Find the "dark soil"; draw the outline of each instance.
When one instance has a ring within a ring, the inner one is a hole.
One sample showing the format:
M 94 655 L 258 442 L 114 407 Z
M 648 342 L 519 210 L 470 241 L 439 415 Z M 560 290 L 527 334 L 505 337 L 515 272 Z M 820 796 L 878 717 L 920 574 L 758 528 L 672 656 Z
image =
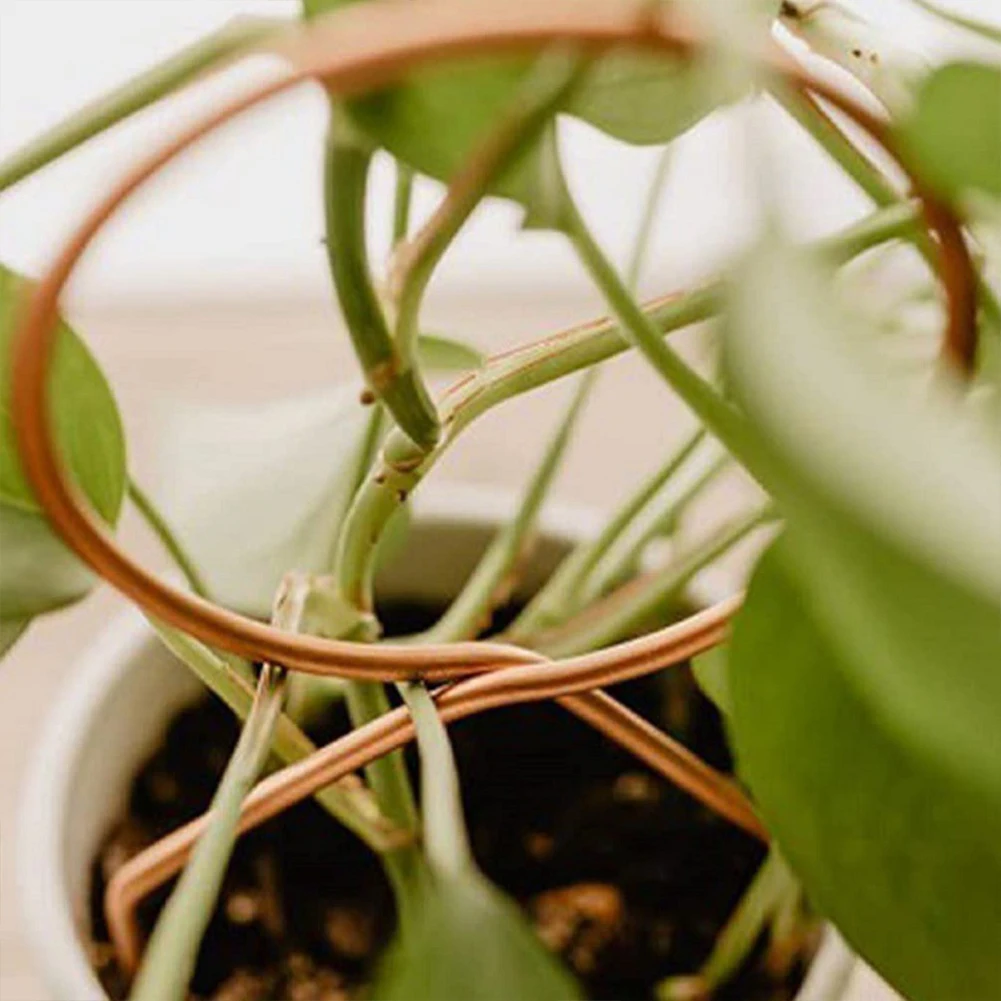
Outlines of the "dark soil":
M 763 857 L 760 845 L 716 817 L 553 703 L 496 710 L 451 726 L 474 851 L 485 873 L 522 904 L 544 941 L 570 964 L 592 998 L 649 999 L 664 976 L 693 974 L 708 955 L 716 935 Z M 394 930 L 392 896 L 375 856 L 312 802 L 303 803 L 239 840 L 221 901 L 207 933 L 192 986 L 193 997 L 218 1001 L 327 1001 L 361 997 L 374 961 Z M 94 963 L 112 999 L 125 998 L 128 988 L 109 947 L 100 904 L 106 880 L 130 855 L 206 809 L 238 733 L 233 716 L 216 700 L 206 699 L 175 718 L 164 744 L 134 780 L 128 814 L 108 836 L 94 864 L 92 898 Z M 717 713 L 684 670 L 619 686 L 616 697 L 671 731 L 705 759 L 724 769 L 731 764 Z M 779 975 L 769 971 L 761 950 L 719 997 L 724 1001 L 782 1001 L 792 996 L 802 977 L 802 961 Z M 402 605 L 387 616 L 396 633 L 413 632 L 433 622 L 433 610 Z M 347 718 L 339 705 L 315 729 L 316 740 L 324 742 L 346 731 Z M 166 890 L 147 900 L 140 913 L 148 932 L 164 902 Z

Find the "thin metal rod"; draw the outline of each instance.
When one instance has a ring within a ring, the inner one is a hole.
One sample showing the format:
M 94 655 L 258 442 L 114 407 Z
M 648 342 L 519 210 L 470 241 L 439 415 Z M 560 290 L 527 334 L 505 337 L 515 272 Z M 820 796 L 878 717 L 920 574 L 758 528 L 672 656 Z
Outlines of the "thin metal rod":
M 722 642 L 743 598 L 737 595 L 660 631 L 619 645 L 614 664 L 599 651 L 554 663 L 535 653 L 530 663 L 457 682 L 434 693 L 442 719 L 447 723 L 505 705 L 554 699 L 651 766 L 755 837 L 766 841 L 768 836 L 743 792 L 733 783 L 598 689 L 648 674 L 686 660 Z M 263 780 L 245 800 L 239 830 L 245 833 L 327 785 L 414 739 L 413 723 L 405 707 L 400 707 L 349 733 L 292 766 L 287 767 Z M 112 942 L 125 969 L 136 969 L 141 952 L 141 940 L 135 915 L 136 906 L 145 896 L 180 871 L 207 822 L 204 814 L 133 857 L 112 876 L 105 893 L 105 911 Z
M 292 670 L 372 680 L 397 680 L 414 677 L 438 681 L 518 663 L 523 655 L 515 648 L 481 642 L 418 647 L 361 644 L 291 635 L 218 606 L 152 575 L 121 550 L 66 476 L 53 440 L 46 376 L 52 360 L 59 297 L 83 253 L 106 222 L 127 199 L 179 153 L 242 112 L 309 78 L 322 79 L 328 89 L 344 97 L 390 83 L 406 72 L 435 58 L 464 54 L 535 49 L 561 39 L 599 50 L 624 44 L 689 58 L 702 44 L 671 8 L 651 7 L 646 0 L 510 0 L 469 4 L 461 0 L 426 0 L 420 4 L 352 5 L 317 23 L 314 29 L 272 44 L 295 64 L 292 70 L 223 105 L 152 154 L 126 175 L 86 218 L 32 292 L 14 344 L 12 416 L 25 473 L 43 510 L 62 538 L 81 559 L 150 614 L 203 641 L 250 659 L 279 663 Z M 948 325 L 944 342 L 950 355 L 966 365 L 975 348 L 975 292 L 973 267 L 956 217 L 911 176 L 928 224 L 938 237 L 939 272 L 948 300 Z M 797 90 L 814 92 L 838 107 L 893 154 L 893 141 L 886 124 L 852 99 L 811 77 L 772 49 L 761 61 Z

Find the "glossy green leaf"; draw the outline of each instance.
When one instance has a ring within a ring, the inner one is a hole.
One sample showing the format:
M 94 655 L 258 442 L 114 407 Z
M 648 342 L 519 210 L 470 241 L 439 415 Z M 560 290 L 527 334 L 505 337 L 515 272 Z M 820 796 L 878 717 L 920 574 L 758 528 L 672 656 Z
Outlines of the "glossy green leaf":
M 351 120 L 365 135 L 416 171 L 447 182 L 455 175 L 510 108 L 533 65 L 532 57 L 493 56 L 461 59 L 417 71 L 403 84 L 351 101 L 348 109 Z M 551 212 L 555 155 L 551 130 L 528 150 L 496 181 L 493 191 L 518 202 L 533 216 L 547 217 Z
M 288 570 L 319 572 L 329 569 L 341 516 L 356 476 L 356 459 L 368 426 L 369 409 L 359 404 L 359 385 L 345 385 L 333 391 L 261 405 L 232 407 L 188 406 L 176 409 L 165 422 L 159 454 L 163 476 L 157 499 L 179 540 L 198 565 L 212 594 L 224 604 L 267 618 L 277 584 Z
M 853 946 L 906 996 L 917 1001 L 1001 997 L 1001 801 L 985 799 L 936 756 L 916 753 L 898 739 L 886 708 L 870 704 L 850 683 L 852 655 L 827 630 L 826 615 L 798 584 L 784 562 L 797 560 L 784 539 L 759 564 L 732 639 L 733 730 L 742 777 L 750 784 L 762 814 L 815 905 L 841 929 Z M 951 663 L 959 685 L 966 663 L 959 657 Z M 914 623 L 920 622 L 922 609 L 913 610 Z
M 652 55 L 624 53 L 609 55 L 597 64 L 582 87 L 570 100 L 567 112 L 613 137 L 634 145 L 648 145 L 668 143 L 687 131 L 721 104 L 739 99 L 744 93 L 723 81 L 713 60 L 705 59 L 683 62 Z
M 421 899 L 422 908 L 404 934 L 400 935 L 383 960 L 371 996 L 386 1001 L 439 1001 L 461 998 L 466 1001 L 568 1001 L 581 996 L 579 988 L 555 958 L 548 954 L 516 906 L 475 872 L 459 877 L 432 875 Z
M 350 102 L 350 117 L 369 139 L 416 171 L 446 181 L 453 177 L 510 107 L 535 60 L 533 56 L 493 55 L 452 60 L 414 72 L 404 83 Z M 624 141 L 639 144 L 667 143 L 683 133 L 720 104 L 743 96 L 747 80 L 728 80 L 719 70 L 721 60 L 710 58 L 685 62 L 639 53 L 614 53 L 598 61 L 569 99 L 565 111 Z M 555 183 L 558 170 L 553 133 L 549 131 L 499 179 L 492 192 L 520 202 L 528 211 L 527 224 L 539 227 L 557 225 L 561 185 Z M 772 0 L 717 0 L 716 19 L 736 25 L 767 25 L 778 4 Z M 307 17 L 345 6 L 343 0 L 304 0 Z
M 1001 200 L 1001 66 L 966 62 L 949 64 L 938 69 L 922 83 L 913 112 L 901 125 L 900 139 L 905 151 L 912 157 L 921 175 L 945 197 L 958 197 L 979 192 Z
M 9 402 L 11 353 L 19 305 L 27 282 L 0 264 L 0 447 L 0 599 L 4 619 L 29 618 L 80 598 L 90 587 L 93 577 L 52 532 L 23 475 L 12 427 Z M 53 425 L 62 456 L 76 484 L 104 520 L 114 525 L 120 512 L 126 485 L 125 445 L 121 421 L 109 387 L 92 356 L 70 328 L 61 320 L 51 379 Z
M 820 267 L 789 248 L 771 244 L 760 247 L 733 287 L 725 326 L 724 357 L 735 394 L 750 417 L 766 462 L 760 471 L 788 519 L 783 565 L 800 597 L 794 602 L 749 603 L 731 647 L 730 678 L 740 764 L 805 885 L 858 949 L 911 998 L 992 996 L 1001 991 L 1001 965 L 987 944 L 1001 937 L 1001 757 L 996 725 L 1001 709 L 1001 633 L 997 603 L 1001 590 L 1001 458 L 989 429 L 979 423 L 944 376 L 931 387 L 902 376 L 861 334 L 859 321 L 845 311 Z M 786 635 L 807 612 L 831 649 L 813 655 L 827 667 L 803 671 L 790 682 Z M 761 619 L 786 607 L 786 617 L 772 627 L 772 650 L 745 638 L 767 629 Z M 792 687 L 780 701 L 770 683 L 762 697 L 751 691 L 770 669 Z M 797 775 L 825 776 L 808 795 Z M 976 859 L 981 885 L 969 889 L 970 858 Z M 831 797 L 836 819 L 817 807 L 816 797 Z M 820 717 L 837 705 L 836 721 L 823 728 Z M 803 726 L 791 718 L 800 707 L 813 723 Z M 955 829 L 943 819 L 954 813 Z
M 485 360 L 485 355 L 476 347 L 453 338 L 437 334 L 420 334 L 418 342 L 418 354 L 421 365 L 428 370 L 435 372 L 457 372 L 480 368 Z

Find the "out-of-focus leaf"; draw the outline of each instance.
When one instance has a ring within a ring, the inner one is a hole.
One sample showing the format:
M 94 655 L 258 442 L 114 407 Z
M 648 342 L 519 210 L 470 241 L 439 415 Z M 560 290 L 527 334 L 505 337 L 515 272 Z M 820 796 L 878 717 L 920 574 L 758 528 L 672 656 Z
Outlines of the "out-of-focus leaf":
M 723 716 L 728 717 L 732 714 L 732 703 L 728 669 L 729 651 L 727 645 L 721 644 L 691 659 L 692 671 L 700 690 L 713 703 Z
M 400 84 L 348 103 L 349 116 L 365 135 L 416 171 L 448 182 L 509 109 L 534 62 L 533 56 L 492 55 L 457 59 L 418 70 Z M 737 87 L 720 72 L 720 60 L 711 58 L 682 62 L 665 57 L 623 52 L 603 57 L 569 98 L 565 111 L 624 141 L 639 144 L 667 143 L 683 133 L 721 103 L 738 99 L 745 91 L 745 77 Z M 556 165 L 552 132 L 548 131 L 497 182 L 492 192 L 519 202 L 527 211 L 526 224 L 538 228 L 557 225 L 562 185 L 553 183 Z M 734 35 L 747 36 L 740 26 L 752 24 L 765 30 L 778 5 L 776 0 L 716 0 L 713 20 L 721 27 L 732 23 Z M 343 0 L 304 0 L 308 17 L 344 6 Z M 697 16 L 706 11 L 703 3 L 692 8 Z
M 351 119 L 364 134 L 416 171 L 444 181 L 451 179 L 509 110 L 534 63 L 531 57 L 492 56 L 451 60 L 446 64 L 422 69 L 409 76 L 406 83 L 351 101 L 347 108 Z M 545 137 L 527 150 L 498 180 L 493 192 L 522 204 L 531 215 L 548 216 L 552 192 L 551 137 Z
M 213 595 L 227 605 L 266 618 L 276 586 L 289 570 L 320 572 L 329 567 L 341 515 L 354 484 L 355 461 L 368 425 L 368 410 L 359 403 L 359 385 L 346 385 L 319 395 L 250 407 L 187 406 L 168 415 L 160 451 L 162 484 L 160 502 L 179 539 L 198 564 Z
M 800 574 L 784 564 L 800 562 L 784 539 L 762 559 L 752 580 L 745 609 L 736 622 L 732 643 L 733 732 L 742 777 L 749 783 L 766 822 L 816 907 L 839 927 L 853 946 L 907 997 L 920 1001 L 1001 996 L 1001 958 L 996 947 L 1001 931 L 1001 813 L 998 800 L 984 797 L 963 774 L 932 752 L 921 753 L 899 739 L 891 711 L 868 700 L 851 682 L 854 652 L 829 631 L 828 612 L 797 583 Z M 962 686 L 967 665 L 963 648 L 945 666 Z M 998 760 L 997 738 L 985 733 L 984 742 Z M 928 605 L 911 611 L 915 626 Z
M 916 86 L 929 70 L 929 64 L 913 47 L 899 42 L 896 33 L 883 29 L 871 22 L 858 11 L 835 0 L 787 0 L 782 5 L 781 22 L 787 29 L 807 43 L 811 51 L 834 62 L 860 81 L 894 114 L 902 114 L 912 107 Z
M 0 264 L 0 508 L 0 606 L 4 620 L 25 619 L 82 598 L 93 582 L 92 575 L 53 533 L 33 495 L 21 469 L 10 413 L 11 350 L 21 298 L 28 285 L 25 279 Z M 61 320 L 50 384 L 53 427 L 62 456 L 75 483 L 103 519 L 113 526 L 118 518 L 126 487 L 125 445 L 121 422 L 110 388 L 90 353 L 69 327 Z
M 1001 770 L 996 721 L 1001 713 L 1001 637 L 997 605 L 1001 589 L 1001 457 L 989 432 L 962 403 L 962 388 L 940 381 L 917 391 L 855 332 L 820 267 L 791 249 L 771 242 L 759 248 L 733 288 L 725 325 L 724 352 L 729 378 L 767 462 L 761 472 L 786 517 L 787 531 L 781 550 L 787 586 L 765 564 L 765 581 L 740 618 L 731 648 L 730 679 L 739 763 L 782 847 L 812 897 L 867 959 L 910 998 L 985 997 L 1001 993 L 1001 961 L 994 946 L 1001 936 Z
M 482 367 L 486 356 L 474 346 L 445 335 L 423 333 L 418 339 L 418 353 L 421 366 L 429 370 L 439 372 L 457 372 Z
M 422 909 L 389 950 L 378 973 L 371 997 L 393 1001 L 438 1001 L 461 998 L 465 1001 L 568 1001 L 581 997 L 580 989 L 559 962 L 547 952 L 517 907 L 475 871 L 461 876 L 431 875 L 421 897 Z
M 954 198 L 979 193 L 1001 200 L 1001 66 L 965 62 L 949 64 L 938 69 L 922 83 L 913 112 L 900 125 L 900 139 L 905 151 L 912 157 L 922 176 L 944 196 Z
M 690 62 L 672 61 L 653 55 L 623 53 L 607 56 L 597 64 L 580 90 L 571 97 L 567 112 L 618 139 L 634 145 L 648 145 L 668 143 L 686 132 L 721 104 L 738 100 L 745 92 L 728 84 L 719 72 L 719 66 L 708 59 L 697 58 Z
M 26 629 L 31 619 L 2 619 L 0 622 L 0 658 L 2 658 L 7 652 L 17 641 Z

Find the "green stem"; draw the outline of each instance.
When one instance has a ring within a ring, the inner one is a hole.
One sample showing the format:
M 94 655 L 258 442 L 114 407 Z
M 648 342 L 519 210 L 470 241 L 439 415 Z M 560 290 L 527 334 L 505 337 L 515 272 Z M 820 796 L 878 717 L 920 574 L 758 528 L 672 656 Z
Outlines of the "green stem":
M 401 925 L 406 925 L 414 908 L 419 906 L 416 893 L 422 878 L 424 863 L 417 842 L 420 825 L 413 790 L 407 772 L 403 750 L 395 750 L 371 762 L 365 769 L 366 779 L 381 811 L 394 826 L 408 836 L 399 848 L 382 854 L 380 858 L 393 888 Z M 379 682 L 348 682 L 345 694 L 351 725 L 356 729 L 391 711 L 385 687 Z
M 625 272 L 626 284 L 630 289 L 635 290 L 640 280 L 644 262 L 648 255 L 653 228 L 659 209 L 665 183 L 673 154 L 672 149 L 669 145 L 662 153 L 656 165 L 646 198 L 641 208 L 640 223 L 633 245 L 628 265 Z
M 391 244 L 394 248 L 407 238 L 409 230 L 414 180 L 414 172 L 400 161 L 396 161 L 395 168 L 396 173 L 393 205 L 392 238 Z
M 193 560 L 188 555 L 165 519 L 151 499 L 140 487 L 134 479 L 130 477 L 128 483 L 128 496 L 184 576 L 192 590 L 201 597 L 208 597 L 208 589 L 202 576 Z
M 402 246 L 397 263 L 402 273 L 390 283 L 399 286 L 394 340 L 397 352 L 406 366 L 416 364 L 415 358 L 420 309 L 427 286 L 440 260 L 475 208 L 496 182 L 538 138 L 581 75 L 585 65 L 578 57 L 559 52 L 541 56 L 511 108 L 483 145 L 478 147 L 465 169 L 455 178 L 434 215 L 411 242 Z
M 698 976 L 708 998 L 736 975 L 747 960 L 775 911 L 795 886 L 795 878 L 777 851 L 772 848 L 716 940 L 711 953 Z M 658 985 L 657 994 L 660 1001 L 676 1001 L 678 995 L 672 988 L 672 977 Z
M 340 533 L 337 566 L 338 585 L 346 601 L 362 610 L 371 610 L 371 592 L 376 548 L 387 522 L 464 429 L 493 407 L 558 379 L 615 357 L 630 348 L 618 324 L 612 319 L 567 330 L 491 360 L 442 402 L 442 439 L 431 452 L 425 452 L 399 431 L 391 431 L 384 444 L 379 464 L 360 489 Z M 654 304 L 643 314 L 660 337 L 713 317 L 721 300 L 721 283 L 715 282 Z M 866 221 L 866 245 L 860 247 L 856 226 L 806 249 L 821 247 L 831 263 L 844 263 L 847 244 L 857 252 L 898 237 L 901 226 L 899 209 L 879 210 Z
M 623 539 L 623 545 L 611 548 L 597 565 L 582 587 L 579 597 L 579 606 L 583 606 L 600 597 L 639 566 L 643 551 L 654 538 L 679 521 L 690 506 L 700 495 L 731 463 L 731 457 L 724 452 L 713 460 L 677 498 L 664 497 L 665 504 L 652 506 L 645 520 L 647 524 L 632 537 Z
M 441 875 L 458 876 L 473 869 L 474 864 L 464 819 L 458 774 L 454 756 L 446 730 L 432 698 L 423 684 L 418 682 L 401 685 L 401 692 L 413 718 L 420 757 L 423 818 L 424 822 L 424 842 L 429 862 Z
M 513 642 L 521 643 L 531 634 L 548 629 L 580 609 L 579 595 L 583 584 L 599 561 L 623 536 L 643 510 L 684 463 L 707 434 L 705 428 L 699 426 L 666 463 L 662 466 L 627 499 L 612 516 L 595 539 L 578 545 L 563 561 L 504 634 Z
M 503 594 L 507 589 L 505 583 L 513 574 L 515 566 L 525 547 L 526 540 L 535 526 L 539 511 L 553 483 L 580 413 L 597 376 L 597 369 L 591 369 L 582 376 L 563 418 L 548 445 L 519 504 L 516 515 L 498 532 L 458 596 L 452 603 L 445 614 L 421 639 L 429 643 L 451 642 L 474 637 L 481 631 L 497 603 L 499 593 Z
M 324 192 L 325 196 L 326 244 L 331 274 L 352 343 L 371 391 L 385 403 L 399 427 L 424 449 L 432 447 L 439 434 L 438 417 L 426 387 L 416 370 L 405 362 L 396 349 L 370 274 L 365 238 L 365 207 L 371 152 L 357 142 L 337 105 L 332 103 L 326 148 Z
M 255 680 L 252 674 L 242 672 L 223 660 L 198 640 L 155 620 L 150 619 L 151 624 L 166 647 L 242 720 L 246 720 L 253 703 Z M 377 854 L 398 848 L 409 836 L 394 826 L 380 811 L 371 793 L 355 780 L 336 782 L 318 792 L 315 797 L 318 803 L 337 821 L 353 832 Z M 316 746 L 288 716 L 282 714 L 278 719 L 274 735 L 273 749 L 276 757 L 287 765 L 303 760 L 316 751 Z
M 134 114 L 187 83 L 198 75 L 243 50 L 249 49 L 268 34 L 288 23 L 279 19 L 240 16 L 216 32 L 199 41 L 93 102 L 86 105 L 5 160 L 0 166 L 0 193 L 91 138 Z
M 818 239 L 814 245 L 815 252 L 830 263 L 837 265 L 844 264 L 874 247 L 895 239 L 906 240 L 915 240 L 921 231 L 917 214 L 917 206 L 911 202 L 897 202 L 850 225 L 832 235 Z
M 661 333 L 635 300 L 593 237 L 581 216 L 571 204 L 568 208 L 566 232 L 581 261 L 604 296 L 612 313 L 619 322 L 622 335 L 646 357 L 660 375 L 738 460 L 753 473 L 759 465 L 757 449 L 753 436 L 747 433 L 744 418 L 665 343 Z
M 157 922 L 130 996 L 131 1001 L 184 1001 L 201 941 L 210 920 L 236 840 L 242 803 L 256 781 L 266 763 L 274 730 L 281 713 L 285 676 L 281 668 L 265 665 L 251 709 L 212 803 L 206 828 Z
M 552 658 L 564 658 L 604 647 L 637 634 L 654 615 L 664 612 L 665 608 L 701 570 L 714 562 L 753 531 L 776 516 L 771 504 L 729 522 L 691 550 L 673 559 L 661 570 L 633 580 L 601 602 L 591 606 L 550 633 L 542 633 L 529 639 L 527 645 Z

